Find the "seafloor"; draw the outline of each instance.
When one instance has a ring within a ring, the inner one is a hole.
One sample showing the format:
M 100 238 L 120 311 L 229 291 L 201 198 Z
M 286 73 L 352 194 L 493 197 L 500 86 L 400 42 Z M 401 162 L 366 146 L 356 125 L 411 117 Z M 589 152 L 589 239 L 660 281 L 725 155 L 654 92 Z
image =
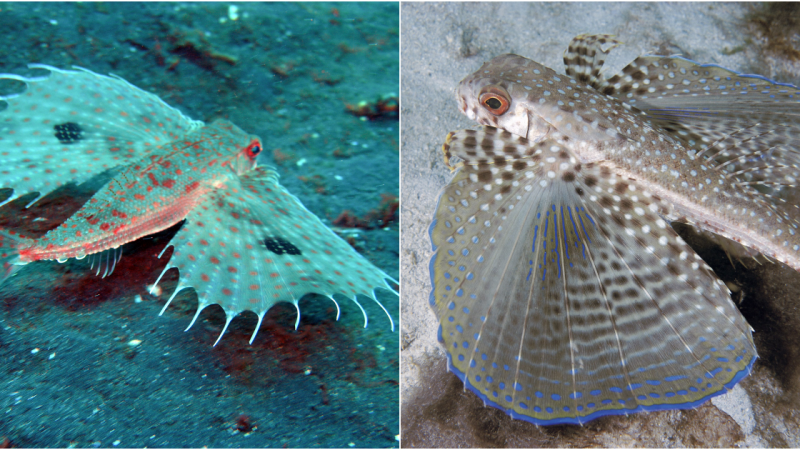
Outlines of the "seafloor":
M 713 63 L 742 72 L 759 74 L 786 83 L 800 83 L 800 12 L 796 4 L 694 3 L 404 3 L 401 8 L 402 20 L 402 212 L 403 230 L 401 260 L 403 267 L 401 414 L 403 447 L 800 447 L 800 275 L 785 266 L 751 258 L 730 259 L 717 247 L 683 230 L 679 231 L 734 292 L 734 299 L 752 328 L 759 357 L 751 374 L 729 393 L 692 410 L 669 411 L 599 418 L 582 427 L 570 425 L 540 427 L 511 418 L 496 408 L 485 407 L 477 396 L 465 390 L 459 379 L 446 371 L 446 357 L 436 338 L 438 323 L 428 303 L 430 290 L 429 263 L 432 254 L 428 231 L 438 196 L 451 176 L 443 162 L 441 146 L 448 132 L 476 126 L 458 111 L 453 91 L 459 81 L 498 54 L 515 53 L 535 60 L 563 74 L 563 53 L 573 36 L 584 33 L 616 35 L 624 44 L 612 51 L 605 67 L 611 76 L 640 54 L 681 55 L 702 63 Z
M 330 300 L 307 295 L 301 302 L 302 320 L 295 332 L 293 306 L 279 305 L 269 312 L 253 346 L 247 344 L 257 318 L 248 312 L 234 321 L 219 345 L 211 347 L 225 322 L 220 308 L 207 308 L 190 331 L 183 333 L 195 311 L 195 293 L 180 294 L 162 317 L 157 315 L 178 276 L 169 273 L 160 298 L 145 292 L 167 262 L 155 257 L 175 232 L 175 228 L 125 246 L 123 258 L 112 276 L 102 280 L 89 271 L 87 261 L 30 263 L 0 287 L 0 445 L 19 447 L 386 447 L 398 446 L 398 332 L 391 332 L 388 317 L 370 300 L 361 298 L 370 320 L 366 330 L 358 306 L 342 298 L 340 321 Z M 260 162 L 277 166 L 282 184 L 327 224 L 338 223 L 343 234 L 358 251 L 389 274 L 398 279 L 398 120 L 396 114 L 361 119 L 347 107 L 398 93 L 399 49 L 399 12 L 398 3 L 238 3 L 0 3 L 0 72 L 30 74 L 25 64 L 35 62 L 65 68 L 75 65 L 103 74 L 113 73 L 157 95 L 195 120 L 225 118 L 263 139 L 266 152 Z M 72 213 L 99 187 L 100 179 L 78 186 L 66 186 L 25 211 L 24 199 L 0 208 L 0 226 L 42 233 Z M 400 303 L 396 295 L 383 291 L 378 296 L 397 323 Z

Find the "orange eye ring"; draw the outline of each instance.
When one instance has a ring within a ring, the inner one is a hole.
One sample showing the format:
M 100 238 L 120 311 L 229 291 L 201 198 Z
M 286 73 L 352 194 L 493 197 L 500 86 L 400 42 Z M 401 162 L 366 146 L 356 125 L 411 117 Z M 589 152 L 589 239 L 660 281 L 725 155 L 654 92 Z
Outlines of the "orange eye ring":
M 246 156 L 251 160 L 256 158 L 263 148 L 258 140 L 253 140 L 244 150 Z
M 479 98 L 481 106 L 494 115 L 499 116 L 507 112 L 510 106 L 510 96 L 504 88 L 497 86 L 489 86 L 483 89 Z

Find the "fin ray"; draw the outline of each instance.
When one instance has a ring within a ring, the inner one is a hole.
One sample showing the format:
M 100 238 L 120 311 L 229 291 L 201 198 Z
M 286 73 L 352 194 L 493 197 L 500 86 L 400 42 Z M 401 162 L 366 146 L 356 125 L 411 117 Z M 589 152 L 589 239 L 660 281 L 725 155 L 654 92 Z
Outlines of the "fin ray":
M 236 315 L 248 309 L 260 316 L 278 302 L 285 301 L 297 305 L 298 300 L 307 293 L 316 293 L 327 296 L 341 294 L 351 299 L 363 310 L 355 295 L 365 295 L 380 305 L 374 291 L 385 286 L 385 279 L 392 279 L 360 255 L 326 226 L 278 183 L 277 174 L 268 168 L 260 166 L 240 178 L 229 180 L 227 189 L 213 190 L 187 215 L 185 224 L 171 242 L 175 249 L 165 270 L 178 267 L 181 286 L 194 287 L 201 304 L 219 304 L 227 314 Z
M 484 400 L 516 416 L 539 424 L 582 423 L 601 415 L 690 407 L 724 391 L 748 372 L 756 355 L 749 328 L 718 278 L 660 216 L 669 214 L 669 205 L 659 201 L 633 180 L 621 179 L 604 163 L 578 164 L 575 157 L 548 162 L 547 156 L 571 153 L 552 139 L 529 145 L 516 137 L 489 147 L 484 139 L 502 139 L 502 134 L 481 131 L 454 133 L 447 143 L 452 154 L 470 156 L 479 150 L 471 147 L 470 136 L 489 156 L 466 160 L 441 197 L 430 236 L 437 251 L 432 264 L 432 303 L 441 323 L 440 336 L 447 350 L 451 369 Z M 485 149 L 502 149 L 518 145 L 517 158 Z

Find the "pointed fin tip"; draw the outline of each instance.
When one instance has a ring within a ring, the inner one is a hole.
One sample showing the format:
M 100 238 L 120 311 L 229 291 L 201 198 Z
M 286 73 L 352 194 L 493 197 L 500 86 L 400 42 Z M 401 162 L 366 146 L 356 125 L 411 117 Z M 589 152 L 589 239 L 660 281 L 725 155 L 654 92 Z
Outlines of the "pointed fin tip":
M 214 348 L 219 342 L 223 336 L 229 325 L 233 319 L 234 315 L 226 311 L 226 322 L 223 329 L 217 339 L 213 345 Z M 194 323 L 194 319 L 193 322 L 191 323 Z M 198 310 L 199 312 L 199 307 Z
M 265 309 L 265 311 L 258 315 L 258 322 L 255 328 L 250 340 L 249 341 L 249 345 L 252 345 L 260 328 L 263 319 L 267 311 Z
M 158 259 L 160 259 L 164 253 L 169 247 L 173 245 L 172 241 L 171 239 L 158 255 Z M 162 274 L 163 276 L 163 271 Z M 166 272 L 166 269 L 165 270 Z M 159 278 L 160 280 L 160 277 Z
M 391 331 L 394 332 L 395 328 L 393 319 L 386 308 L 382 305 L 383 304 L 376 299 L 375 300 L 375 304 L 376 302 L 381 309 L 382 309 L 389 319 L 390 321 Z M 366 328 L 366 323 L 365 326 Z
M 296 300 L 291 303 L 295 306 L 297 312 L 297 316 L 295 324 L 295 330 L 297 330 L 299 326 L 300 320 L 301 315 L 299 307 L 299 302 Z
M 366 312 L 361 304 L 357 301 L 357 297 L 355 295 L 352 299 L 352 300 L 360 309 L 364 317 L 364 328 L 367 328 L 368 322 L 368 318 Z
M 37 197 L 25 205 L 24 209 L 28 209 L 29 208 L 38 201 L 42 198 L 44 197 L 41 192 L 37 192 Z
M 171 302 L 179 292 L 189 287 L 185 286 L 181 286 L 180 283 L 179 283 L 164 306 L 159 314 L 160 317 L 163 313 L 164 313 Z M 198 305 L 198 314 L 201 309 Z M 191 323 L 187 329 L 187 330 L 191 327 Z M 151 289 L 151 293 L 152 295 L 152 290 L 155 286 Z
M 196 320 L 199 316 L 203 309 L 208 306 L 208 304 L 204 304 L 198 303 L 198 306 L 195 314 L 192 320 L 185 330 L 183 331 L 185 332 L 189 330 L 192 327 Z
M 332 301 L 333 301 L 335 305 L 337 310 L 336 321 L 338 321 L 340 317 L 340 308 L 338 302 L 334 299 L 332 295 L 328 295 L 328 298 Z
M 6 199 L 2 201 L 0 201 L 0 207 L 1 207 L 15 200 L 20 197 L 22 196 L 18 194 L 17 195 L 16 190 L 13 194 Z
M 166 271 L 175 266 L 172 266 L 168 264 L 162 271 L 161 273 L 150 289 L 150 294 L 152 295 L 156 295 L 155 290 L 158 284 L 163 276 L 166 272 Z

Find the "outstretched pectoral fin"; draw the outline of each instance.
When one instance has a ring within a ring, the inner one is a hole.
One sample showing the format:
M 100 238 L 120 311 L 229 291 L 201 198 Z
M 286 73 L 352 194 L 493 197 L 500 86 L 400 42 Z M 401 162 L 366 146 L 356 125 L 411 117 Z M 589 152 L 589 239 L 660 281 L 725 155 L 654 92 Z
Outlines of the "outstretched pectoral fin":
M 668 214 L 671 207 L 634 180 L 620 178 L 604 163 L 580 164 L 568 149 L 551 140 L 531 144 L 523 151 L 493 153 L 491 148 L 524 147 L 525 142 L 515 139 L 491 147 L 485 139 L 503 139 L 499 134 L 488 135 L 480 131 L 458 132 L 449 140 L 452 154 L 486 153 L 477 160 L 465 162 L 441 196 L 430 237 L 437 251 L 431 263 L 432 288 L 431 303 L 441 323 L 440 337 L 448 354 L 451 368 L 481 399 L 518 417 L 538 424 L 581 423 L 603 415 L 662 409 L 691 408 L 728 389 L 749 372 L 756 356 L 749 326 L 733 304 L 723 283 L 660 216 Z M 481 144 L 475 149 L 469 136 Z

